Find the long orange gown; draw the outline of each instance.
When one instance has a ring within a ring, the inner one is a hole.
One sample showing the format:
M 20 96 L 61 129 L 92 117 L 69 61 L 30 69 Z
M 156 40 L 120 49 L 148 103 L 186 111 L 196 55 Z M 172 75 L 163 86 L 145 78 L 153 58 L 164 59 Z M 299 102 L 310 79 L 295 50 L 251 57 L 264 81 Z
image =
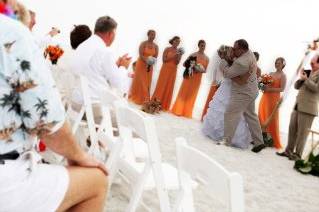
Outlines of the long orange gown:
M 266 121 L 271 114 L 276 105 L 280 99 L 280 92 L 264 92 L 260 101 L 259 106 L 259 110 L 258 114 L 261 125 L 262 124 Z M 274 143 L 274 147 L 278 149 L 282 148 L 281 142 L 280 141 L 279 120 L 279 112 L 277 111 L 274 116 L 268 127 L 266 128 L 267 132 L 271 134 Z M 280 88 L 281 86 L 281 79 L 274 79 L 273 83 L 271 87 L 276 88 Z
M 177 69 L 177 65 L 175 60 L 170 60 L 170 61 L 163 63 L 154 93 L 153 94 L 152 99 L 156 99 L 155 98 L 161 102 L 162 108 L 165 111 L 169 110 L 172 98 L 174 87 L 176 77 Z M 167 56 L 170 57 L 174 56 L 176 53 L 171 50 L 167 52 Z
M 192 118 L 192 115 L 193 109 L 196 99 L 200 85 L 202 76 L 202 73 L 198 73 L 194 72 L 193 76 L 191 76 L 188 78 L 184 78 L 177 97 L 171 112 L 176 115 L 179 116 L 183 116 L 188 118 Z M 206 70 L 209 61 L 202 58 L 197 57 L 197 63 L 198 63 L 202 64 L 205 68 Z
M 152 78 L 153 68 L 152 66 L 150 70 L 151 71 L 147 71 L 147 67 L 148 65 L 139 57 L 136 63 L 135 72 L 130 91 L 129 99 L 133 102 L 137 104 L 142 104 L 146 101 L 150 101 L 150 90 Z M 146 46 L 143 52 L 143 56 L 147 58 L 147 57 L 151 56 L 154 57 L 156 54 L 156 50 L 155 46 L 149 47 L 151 46 Z
M 208 94 L 206 102 L 202 113 L 201 120 L 203 120 L 203 117 L 206 115 L 210 101 L 214 98 L 213 97 L 215 94 L 218 88 L 217 85 L 212 85 L 210 89 L 209 94 Z

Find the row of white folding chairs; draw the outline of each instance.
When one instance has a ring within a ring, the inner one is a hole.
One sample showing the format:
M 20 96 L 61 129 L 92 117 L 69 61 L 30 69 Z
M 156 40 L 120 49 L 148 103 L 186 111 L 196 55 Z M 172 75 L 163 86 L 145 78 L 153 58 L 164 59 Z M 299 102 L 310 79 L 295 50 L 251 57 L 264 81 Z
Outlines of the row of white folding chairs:
M 243 212 L 243 206 L 242 181 L 240 175 L 227 172 L 223 167 L 202 153 L 186 145 L 185 141 L 179 141 L 177 145 L 177 153 L 178 171 L 172 166 L 161 161 L 161 156 L 154 121 L 150 116 L 146 114 L 129 107 L 125 102 L 118 98 L 110 92 L 106 92 L 101 95 L 101 101 L 103 114 L 103 118 L 97 134 L 92 111 L 92 104 L 89 98 L 86 79 L 80 76 L 84 102 L 83 112 L 81 109 L 80 116 L 86 115 L 91 143 L 90 152 L 98 154 L 98 141 L 105 142 L 110 151 L 107 165 L 110 170 L 110 176 L 112 180 L 118 172 L 132 187 L 129 204 L 126 210 L 127 212 L 135 211 L 138 207 L 144 190 L 156 188 L 160 204 L 161 211 L 194 211 L 192 202 L 192 190 L 195 184 L 188 176 L 196 176 L 195 180 L 207 185 L 206 188 L 211 188 L 211 193 L 215 194 L 215 198 L 220 197 L 226 204 L 230 211 Z M 113 130 L 110 113 L 113 106 L 116 112 L 116 117 L 119 130 L 120 138 L 113 137 Z M 180 190 L 174 209 L 170 203 L 168 196 L 168 190 Z M 137 148 L 135 147 L 136 143 L 145 143 Z M 136 150 L 140 150 L 144 154 L 136 154 Z M 140 138 L 138 139 L 134 138 L 133 133 Z M 185 173 L 191 173 L 187 176 Z
M 115 169 L 116 159 L 120 153 L 122 146 L 121 142 L 114 142 L 113 131 L 114 130 L 112 126 L 110 108 L 107 101 L 114 102 L 122 99 L 110 91 L 103 94 L 104 105 L 99 102 L 101 106 L 102 115 L 102 119 L 100 123 L 96 124 L 94 120 L 93 109 L 93 104 L 90 97 L 87 79 L 83 76 L 76 76 L 76 80 L 77 80 L 81 90 L 82 97 L 83 103 L 79 111 L 74 110 L 72 107 L 72 102 L 68 103 L 67 115 L 71 123 L 72 132 L 80 141 L 81 146 L 87 149 L 88 153 L 105 162 L 109 172 L 109 182 L 111 183 L 116 173 L 117 172 L 112 170 Z M 90 142 L 89 147 L 87 143 L 88 138 Z M 85 115 L 85 120 L 83 119 Z
M 181 211 L 186 212 L 195 210 L 193 205 L 192 190 L 196 186 L 196 182 L 202 183 L 214 199 L 218 199 L 226 205 L 228 211 L 242 212 L 244 208 L 242 179 L 240 175 L 236 173 L 230 173 L 218 163 L 199 151 L 187 145 L 186 141 L 182 138 L 176 139 L 177 166 L 177 170 L 170 165 L 161 161 L 161 157 L 154 121 L 151 117 L 133 109 L 125 105 L 121 105 L 116 109 L 121 139 L 124 141 L 124 146 L 131 144 L 134 140 L 131 132 L 134 132 L 147 142 L 148 150 L 148 157 L 143 163 L 135 161 L 138 158 L 129 158 L 127 154 L 125 159 L 121 158 L 119 168 L 120 172 L 124 175 L 133 186 L 132 195 L 127 211 L 135 211 L 140 200 L 142 192 L 145 190 L 156 188 L 160 203 L 161 211 Z M 179 190 L 177 201 L 174 207 L 169 202 L 167 190 Z

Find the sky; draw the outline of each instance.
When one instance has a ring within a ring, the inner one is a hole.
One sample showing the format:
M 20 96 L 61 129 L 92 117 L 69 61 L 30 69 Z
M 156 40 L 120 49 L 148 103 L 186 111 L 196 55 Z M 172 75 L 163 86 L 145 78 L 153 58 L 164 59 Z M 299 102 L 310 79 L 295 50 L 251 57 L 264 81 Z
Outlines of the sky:
M 210 58 L 221 44 L 232 45 L 235 40 L 243 38 L 248 41 L 252 50 L 260 53 L 259 65 L 263 73 L 273 71 L 275 58 L 281 56 L 285 58 L 287 62 L 285 70 L 288 80 L 296 70 L 305 52 L 308 43 L 319 36 L 319 18 L 318 14 L 319 0 L 195 0 L 163 0 L 159 1 L 145 0 L 92 0 L 88 1 L 80 0 L 20 0 L 37 13 L 37 24 L 35 28 L 35 34 L 46 34 L 52 26 L 60 28 L 61 32 L 57 40 L 62 45 L 68 45 L 69 33 L 74 24 L 87 24 L 93 29 L 95 20 L 102 15 L 111 15 L 118 23 L 117 36 L 113 46 L 115 54 L 121 55 L 128 52 L 135 60 L 137 56 L 139 43 L 146 39 L 146 30 L 155 29 L 157 33 L 156 43 L 160 46 L 160 54 L 153 80 L 153 90 L 156 82 L 161 64 L 161 55 L 164 48 L 168 46 L 168 40 L 175 35 L 180 36 L 182 41 L 181 45 L 187 50 L 183 59 L 196 50 L 197 40 L 204 39 L 207 43 L 206 53 Z M 281 112 L 281 130 L 287 133 L 289 118 L 296 92 L 292 89 L 288 99 L 283 105 Z M 210 87 L 204 76 L 195 107 L 194 114 L 195 118 L 199 117 L 206 99 L 209 88 Z M 182 78 L 182 68 L 179 69 L 174 93 L 176 97 Z

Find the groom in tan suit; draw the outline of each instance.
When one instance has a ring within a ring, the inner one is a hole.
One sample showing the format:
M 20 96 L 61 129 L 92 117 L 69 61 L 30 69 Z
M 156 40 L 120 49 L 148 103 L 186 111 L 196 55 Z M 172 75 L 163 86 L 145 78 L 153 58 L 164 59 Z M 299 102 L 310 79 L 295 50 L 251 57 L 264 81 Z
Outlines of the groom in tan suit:
M 309 132 L 308 129 L 310 129 L 313 121 L 316 116 L 318 116 L 319 89 L 319 56 L 317 55 L 312 58 L 311 63 L 312 71 L 309 77 L 307 75 L 304 71 L 301 72 L 300 79 L 296 81 L 295 85 L 295 89 L 299 90 L 293 112 L 292 112 L 289 126 L 288 143 L 285 151 L 281 153 L 277 153 L 278 155 L 287 157 L 292 160 L 297 160 L 301 158 Z
M 258 95 L 258 88 L 256 72 L 257 68 L 256 60 L 254 54 L 249 50 L 249 46 L 246 40 L 241 39 L 234 42 L 233 53 L 236 58 L 231 65 L 228 65 L 220 68 L 224 71 L 224 77 L 232 79 L 232 84 L 230 101 L 226 109 L 224 116 L 224 135 L 226 140 L 226 144 L 230 145 L 240 120 L 241 115 L 243 115 L 248 125 L 254 144 L 252 151 L 257 153 L 267 146 L 264 145 L 261 127 L 257 116 L 255 112 L 255 100 Z

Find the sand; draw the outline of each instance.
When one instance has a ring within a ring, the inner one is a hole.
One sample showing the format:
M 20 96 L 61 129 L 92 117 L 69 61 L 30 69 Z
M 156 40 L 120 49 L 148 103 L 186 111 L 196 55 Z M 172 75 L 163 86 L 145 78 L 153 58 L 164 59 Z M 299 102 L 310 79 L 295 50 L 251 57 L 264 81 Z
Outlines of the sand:
M 217 145 L 212 141 L 201 134 L 201 122 L 196 120 L 179 117 L 166 113 L 153 116 L 156 124 L 163 161 L 170 163 L 176 167 L 176 161 L 175 144 L 174 139 L 179 136 L 187 138 L 188 143 L 211 157 L 223 165 L 227 170 L 240 173 L 243 176 L 244 182 L 245 207 L 247 212 L 319 212 L 319 181 L 318 177 L 303 175 L 293 169 L 294 163 L 286 158 L 280 157 L 275 155 L 276 149 L 269 148 L 257 154 L 247 150 L 241 150 L 221 145 Z M 113 185 L 111 189 L 111 193 L 107 201 L 107 205 L 105 211 L 111 212 L 124 211 L 128 203 L 128 186 L 122 182 L 118 182 Z M 216 211 L 219 212 L 225 211 L 224 206 L 214 199 L 210 198 L 204 191 L 200 185 L 194 193 L 195 195 L 195 204 L 197 211 L 210 212 Z M 157 196 L 154 191 L 144 193 L 143 198 L 144 203 L 153 211 L 159 211 Z M 175 192 L 170 192 L 171 201 L 174 205 Z M 136 211 L 146 211 L 142 206 Z M 284 144 L 286 141 L 286 136 L 282 135 Z

